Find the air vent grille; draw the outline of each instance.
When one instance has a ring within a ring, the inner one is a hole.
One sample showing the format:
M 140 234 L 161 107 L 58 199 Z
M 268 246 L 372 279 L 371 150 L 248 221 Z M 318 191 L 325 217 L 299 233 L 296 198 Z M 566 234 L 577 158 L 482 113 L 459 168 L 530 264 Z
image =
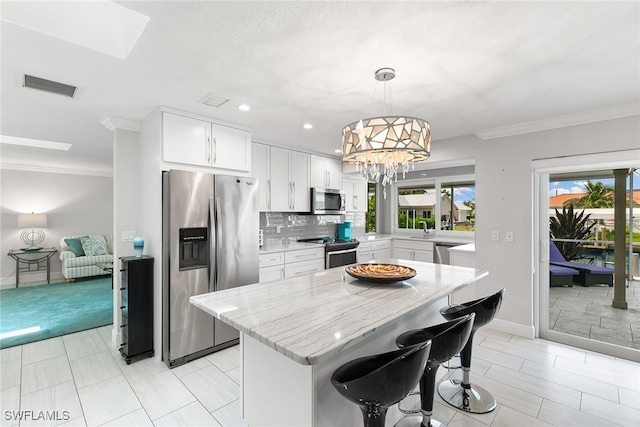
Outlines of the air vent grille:
M 214 107 L 219 107 L 223 105 L 229 101 L 229 99 L 225 97 L 212 94 L 209 94 L 199 102 Z
M 25 74 L 24 77 L 24 82 L 23 86 L 26 87 L 44 91 L 61 95 L 73 98 L 77 90 L 77 87 L 53 81 Z

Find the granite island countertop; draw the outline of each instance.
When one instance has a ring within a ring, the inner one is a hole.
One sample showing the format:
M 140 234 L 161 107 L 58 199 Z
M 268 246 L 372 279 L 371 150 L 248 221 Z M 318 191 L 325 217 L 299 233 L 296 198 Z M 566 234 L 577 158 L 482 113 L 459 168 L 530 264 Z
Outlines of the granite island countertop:
M 264 283 L 260 283 L 191 297 L 189 302 L 300 364 L 310 365 L 322 362 L 346 348 L 363 340 L 370 335 L 411 315 L 446 296 L 488 275 L 486 270 L 402 260 L 402 264 L 416 270 L 416 276 L 403 282 L 385 285 L 368 284 L 346 275 L 344 266 L 310 274 Z

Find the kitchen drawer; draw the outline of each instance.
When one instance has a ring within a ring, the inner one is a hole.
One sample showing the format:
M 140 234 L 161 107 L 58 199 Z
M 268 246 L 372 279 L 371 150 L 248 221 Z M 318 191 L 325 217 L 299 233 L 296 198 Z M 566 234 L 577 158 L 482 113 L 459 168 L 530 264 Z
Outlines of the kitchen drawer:
M 324 267 L 325 249 L 324 245 L 319 245 L 319 248 L 313 248 L 293 251 L 289 251 L 285 252 L 285 264 L 293 263 L 298 262 L 316 259 L 320 259 Z
M 371 242 L 360 242 L 360 243 L 357 248 L 357 252 L 366 252 L 371 250 Z
M 408 240 L 400 239 L 394 239 L 394 247 L 399 248 L 432 251 L 433 249 L 433 242 L 428 242 L 412 240 L 406 239 Z
M 378 240 L 380 241 L 375 241 L 371 242 L 371 250 L 374 250 L 387 249 L 391 246 L 388 240 Z
M 285 263 L 285 278 L 291 277 L 299 275 L 306 274 L 319 271 L 323 271 L 325 268 L 325 261 L 323 257 L 319 259 L 314 259 L 307 261 L 291 263 Z
M 259 257 L 259 268 L 280 265 L 284 264 L 284 258 L 285 260 L 284 252 L 274 252 L 276 253 L 261 254 Z

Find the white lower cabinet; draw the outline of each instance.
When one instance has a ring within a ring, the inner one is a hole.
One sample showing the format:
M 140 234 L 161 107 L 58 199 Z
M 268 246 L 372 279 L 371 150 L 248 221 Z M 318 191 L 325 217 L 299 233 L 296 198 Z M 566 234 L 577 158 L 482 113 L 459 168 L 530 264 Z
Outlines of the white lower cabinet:
M 319 248 L 313 248 L 280 252 L 261 254 L 259 262 L 259 278 L 260 282 L 266 282 L 324 270 L 325 266 L 325 253 L 324 246 L 318 244 Z
M 411 260 L 416 261 L 428 262 L 433 263 L 433 242 L 425 242 L 408 239 L 394 239 L 394 248 L 393 253 L 394 258 Z
M 365 263 L 371 261 L 383 261 L 391 257 L 390 243 L 389 240 L 375 240 L 377 241 L 365 242 L 361 242 L 358 247 L 357 252 L 357 263 Z
M 261 254 L 259 258 L 259 281 L 264 282 L 282 279 L 285 277 L 284 256 L 284 252 L 275 252 L 273 253 Z
M 325 250 L 323 245 L 318 245 L 321 247 L 315 248 L 291 251 L 285 252 L 285 278 L 324 270 L 325 266 Z
M 285 278 L 285 269 L 284 265 L 265 267 L 259 269 L 259 282 L 265 282 L 283 279 Z

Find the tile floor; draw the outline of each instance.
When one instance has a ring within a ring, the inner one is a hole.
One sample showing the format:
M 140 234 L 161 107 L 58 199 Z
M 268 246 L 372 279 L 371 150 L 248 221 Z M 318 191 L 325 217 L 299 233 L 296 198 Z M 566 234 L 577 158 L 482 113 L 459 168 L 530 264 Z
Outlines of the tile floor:
M 2 350 L 0 370 L 2 426 L 62 425 L 69 426 L 209 426 L 239 427 L 245 425 L 239 415 L 239 348 L 232 347 L 171 370 L 155 359 L 146 359 L 127 365 L 110 343 L 111 326 L 96 329 Z M 436 403 L 433 417 L 451 426 L 637 426 L 640 419 L 640 364 L 542 340 L 529 340 L 490 330 L 486 327 L 477 331 L 471 380 L 490 390 L 498 400 L 498 408 L 489 414 L 469 415 L 453 409 L 440 401 Z M 58 421 L 24 419 L 18 423 L 15 411 L 32 411 L 32 418 L 44 410 L 57 417 Z M 442 369 L 443 376 L 460 373 Z
M 551 287 L 549 294 L 549 329 L 556 331 L 640 350 L 640 281 L 632 281 L 626 290 L 628 309 L 620 309 L 612 307 L 613 288 L 608 286 L 593 286 L 585 287 L 578 285 L 571 287 Z

